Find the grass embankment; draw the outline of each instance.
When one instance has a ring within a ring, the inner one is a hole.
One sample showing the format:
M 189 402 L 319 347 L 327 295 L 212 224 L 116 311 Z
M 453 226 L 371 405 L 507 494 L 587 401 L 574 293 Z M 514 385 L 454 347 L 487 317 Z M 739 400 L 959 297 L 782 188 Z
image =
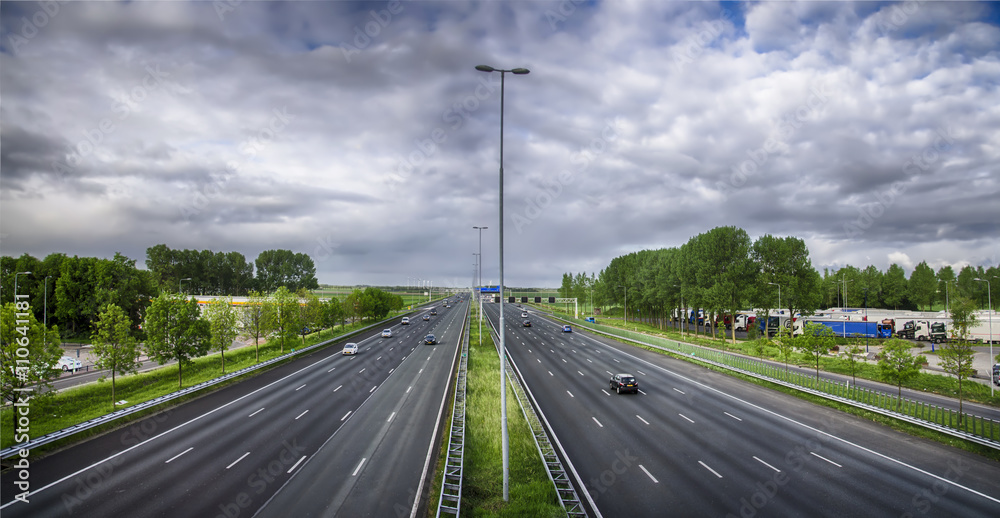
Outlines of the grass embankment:
M 509 501 L 502 500 L 502 475 L 500 387 L 500 363 L 496 349 L 484 323 L 482 345 L 479 345 L 479 325 L 470 325 L 470 346 L 468 362 L 465 458 L 461 512 L 463 516 L 504 517 L 531 517 L 565 516 L 565 512 L 558 502 L 554 487 L 548 476 L 513 390 L 507 387 L 507 405 L 509 448 Z
M 31 400 L 30 408 L 30 437 L 35 438 L 113 412 L 110 379 L 108 375 L 108 381 L 64 389 L 52 394 Z M 127 400 L 125 408 L 178 390 L 178 368 L 175 364 L 134 375 L 116 377 L 115 400 Z M 220 355 L 218 353 L 194 359 L 194 365 L 186 365 L 183 370 L 183 387 L 189 387 L 223 375 Z M 298 338 L 286 342 L 284 346 L 285 353 L 321 342 L 347 333 L 368 324 L 357 323 L 308 335 L 303 340 Z M 257 364 L 255 349 L 252 345 L 225 352 L 225 373 L 233 372 Z M 0 410 L 0 447 L 5 448 L 14 444 L 12 410 L 9 406 Z M 259 346 L 261 362 L 281 355 L 281 347 L 277 339 Z M 78 434 L 71 440 L 81 440 L 140 417 L 135 414 L 118 420 L 112 424 Z M 31 451 L 37 453 L 45 451 L 48 447 L 44 446 Z M 188 397 L 197 397 L 204 394 L 200 393 Z M 175 400 L 170 404 L 175 404 L 180 400 Z
M 631 321 L 626 324 L 621 320 L 606 316 L 596 318 L 599 324 L 656 336 L 706 347 L 733 352 L 780 363 L 784 362 L 776 345 L 771 341 L 766 341 L 762 350 L 756 348 L 755 341 L 737 339 L 736 344 L 732 344 L 730 339 L 713 338 L 708 334 L 693 334 L 694 327 L 690 325 L 684 335 L 672 328 L 662 329 L 646 323 Z M 923 371 L 902 385 L 906 388 L 955 398 L 959 396 L 958 382 L 954 377 L 939 373 Z M 971 401 L 1000 407 L 1000 391 L 991 396 L 989 385 L 966 379 L 962 385 L 962 397 L 964 401 Z M 851 362 L 841 356 L 825 355 L 820 357 L 819 366 L 820 371 L 852 376 Z M 854 365 L 854 377 L 883 383 L 878 365 L 858 359 Z M 789 359 L 788 366 L 815 369 L 815 359 L 810 355 L 794 352 Z M 863 353 L 865 349 L 865 338 L 838 338 L 838 346 L 842 352 L 849 345 L 858 345 Z M 572 317 L 572 309 L 568 312 L 556 306 L 546 305 L 544 309 Z M 914 347 L 913 355 L 931 354 L 922 347 Z M 869 339 L 870 347 L 880 347 L 883 340 Z M 699 329 L 704 333 L 705 327 Z

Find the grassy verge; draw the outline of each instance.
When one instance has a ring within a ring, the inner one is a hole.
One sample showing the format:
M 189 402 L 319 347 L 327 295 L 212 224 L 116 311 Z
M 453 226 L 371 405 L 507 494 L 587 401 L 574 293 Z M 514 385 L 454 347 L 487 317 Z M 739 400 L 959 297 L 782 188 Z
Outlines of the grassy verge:
M 38 437 L 112 412 L 111 386 L 109 381 L 64 389 L 52 394 L 32 400 L 30 408 L 31 416 L 31 437 Z M 115 400 L 127 400 L 128 407 L 178 390 L 178 366 L 174 364 L 142 373 L 116 378 Z M 218 353 L 203 357 L 196 358 L 193 365 L 186 366 L 183 370 L 183 386 L 188 387 L 222 376 L 222 362 Z M 366 325 L 359 323 L 337 328 L 335 332 L 329 329 L 306 336 L 304 341 L 299 337 L 285 344 L 284 353 L 339 336 Z M 257 364 L 255 349 L 252 345 L 229 351 L 225 355 L 225 367 L 227 373 Z M 0 410 L 0 447 L 5 448 L 14 444 L 12 408 L 7 407 Z M 278 341 L 272 341 L 260 346 L 260 362 L 282 355 Z M 118 426 L 139 417 L 134 415 L 119 419 L 113 426 Z M 93 432 L 77 434 L 72 440 L 79 440 L 99 432 L 96 428 Z M 49 449 L 44 446 L 31 451 L 39 454 Z M 205 390 L 217 390 L 221 385 Z
M 565 516 L 565 512 L 558 502 L 554 487 L 548 477 L 529 428 L 520 409 L 513 391 L 507 386 L 507 405 L 509 448 L 509 501 L 502 500 L 502 464 L 500 422 L 500 372 L 499 359 L 491 338 L 485 326 L 483 330 L 483 345 L 479 346 L 478 325 L 470 326 L 470 348 L 468 362 L 465 461 L 461 512 L 463 516 L 506 517 L 531 517 Z

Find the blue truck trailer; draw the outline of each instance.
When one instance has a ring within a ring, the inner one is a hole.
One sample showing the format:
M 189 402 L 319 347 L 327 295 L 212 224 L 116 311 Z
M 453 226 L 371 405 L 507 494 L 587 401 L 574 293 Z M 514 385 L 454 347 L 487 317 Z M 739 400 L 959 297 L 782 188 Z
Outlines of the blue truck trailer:
M 838 336 L 864 336 L 872 338 L 891 338 L 894 333 L 894 322 L 889 319 L 884 320 L 880 322 L 867 321 L 830 320 L 822 319 L 810 319 L 806 322 L 823 325 L 829 328 Z

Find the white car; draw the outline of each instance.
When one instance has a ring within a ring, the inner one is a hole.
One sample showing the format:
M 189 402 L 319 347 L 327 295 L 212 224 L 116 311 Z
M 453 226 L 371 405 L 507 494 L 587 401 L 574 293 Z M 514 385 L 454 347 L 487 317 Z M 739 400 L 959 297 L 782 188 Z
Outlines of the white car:
M 523 318 L 527 318 L 528 316 L 527 312 L 522 312 L 521 317 Z
M 74 371 L 78 370 L 82 368 L 82 363 L 78 360 L 74 358 L 67 356 L 61 356 L 52 369 L 60 369 L 66 372 Z
M 392 333 L 391 329 L 386 329 L 382 331 L 381 336 L 383 338 L 390 338 L 392 337 Z
M 410 322 L 408 317 L 403 317 L 401 321 L 401 325 L 408 325 Z
M 358 345 L 355 343 L 347 343 L 344 347 L 342 354 L 345 355 L 354 355 L 358 354 Z

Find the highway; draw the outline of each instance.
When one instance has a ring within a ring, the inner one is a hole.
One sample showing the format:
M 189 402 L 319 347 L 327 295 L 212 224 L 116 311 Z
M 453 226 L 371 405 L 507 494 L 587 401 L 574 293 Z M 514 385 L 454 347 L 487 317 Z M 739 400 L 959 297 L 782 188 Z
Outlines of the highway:
M 449 383 L 468 305 L 467 301 L 445 309 L 438 307 L 438 315 L 425 322 L 420 317 L 426 310 L 411 315 L 411 325 L 392 324 L 393 338 L 382 339 L 381 328 L 351 339 L 360 345 L 357 356 L 343 356 L 341 343 L 116 430 L 33 461 L 30 468 L 31 492 L 28 503 L 14 502 L 13 470 L 3 474 L 0 512 L 4 517 L 93 516 L 165 517 L 188 516 L 355 516 L 407 515 L 426 501 L 426 467 L 438 448 L 433 436 Z M 430 331 L 439 337 L 440 345 L 424 346 L 421 339 Z
M 909 436 L 826 407 L 817 406 L 794 397 L 730 377 L 693 364 L 581 332 L 561 333 L 561 325 L 529 310 L 532 328 L 522 327 L 521 310 L 505 307 L 507 348 L 539 404 L 577 476 L 576 483 L 594 516 L 923 516 L 1000 516 L 1000 469 L 995 462 L 941 444 Z M 616 394 L 608 389 L 612 373 L 633 373 L 640 382 L 640 394 Z M 496 323 L 499 306 L 489 303 L 486 314 Z

